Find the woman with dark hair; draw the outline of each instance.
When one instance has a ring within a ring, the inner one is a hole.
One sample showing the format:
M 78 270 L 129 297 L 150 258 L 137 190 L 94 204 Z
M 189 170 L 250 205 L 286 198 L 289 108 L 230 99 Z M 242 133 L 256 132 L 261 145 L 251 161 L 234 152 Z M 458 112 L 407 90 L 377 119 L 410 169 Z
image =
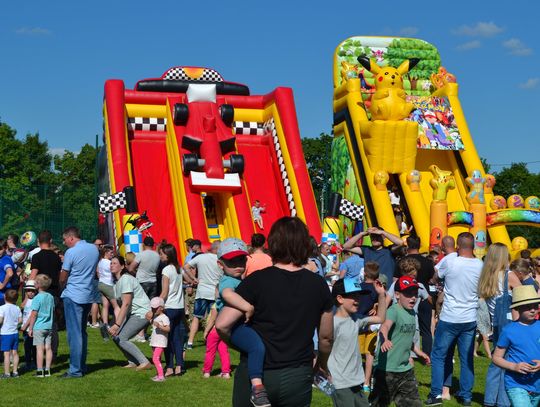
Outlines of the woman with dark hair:
M 115 285 L 115 295 L 117 300 L 121 300 L 121 306 L 114 324 L 110 326 L 108 331 L 113 337 L 114 341 L 127 358 L 129 363 L 124 367 L 135 368 L 138 370 L 142 370 L 151 368 L 151 364 L 138 347 L 128 340 L 147 327 L 148 323 L 146 317 L 146 313 L 151 310 L 150 301 L 137 279 L 129 273 L 126 267 L 125 261 L 122 256 L 116 255 L 111 260 L 110 269 L 117 281 Z
M 160 260 L 167 265 L 162 270 L 162 289 L 160 297 L 165 301 L 164 312 L 170 321 L 170 330 L 168 336 L 168 342 L 165 352 L 166 368 L 165 377 L 183 374 L 185 370 L 183 355 L 183 347 L 185 328 L 184 320 L 185 316 L 184 309 L 184 300 L 182 284 L 182 277 L 181 268 L 178 262 L 176 248 L 171 244 L 162 244 L 159 249 Z M 176 368 L 173 362 L 176 360 Z
M 328 356 L 331 350 L 333 333 L 332 298 L 326 282 L 314 273 L 304 268 L 310 255 L 309 234 L 307 227 L 298 217 L 284 217 L 275 222 L 271 229 L 268 240 L 269 253 L 275 265 L 249 276 L 237 287 L 236 292 L 254 306 L 254 314 L 250 321 L 252 327 L 261 337 L 266 349 L 264 368 L 264 383 L 272 406 L 309 406 L 311 402 L 313 377 L 313 332 L 317 327 L 319 334 L 319 348 L 317 366 L 326 372 Z M 233 392 L 233 407 L 250 406 L 251 389 L 247 369 L 246 356 L 242 354 L 240 364 L 236 371 Z M 221 311 L 216 322 L 216 328 L 222 337 L 228 339 L 232 328 L 243 319 L 242 312 L 226 306 Z
M 5 239 L 0 238 L 0 305 L 3 305 L 5 302 L 4 298 L 4 294 L 8 289 L 12 288 L 11 281 L 14 274 L 15 267 L 13 262 L 8 252 L 9 248 L 8 243 Z

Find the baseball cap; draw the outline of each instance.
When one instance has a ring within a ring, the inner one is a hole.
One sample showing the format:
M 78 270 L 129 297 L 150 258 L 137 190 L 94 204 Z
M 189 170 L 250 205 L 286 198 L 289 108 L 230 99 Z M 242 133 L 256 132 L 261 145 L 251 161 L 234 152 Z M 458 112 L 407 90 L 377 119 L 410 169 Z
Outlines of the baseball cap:
M 346 297 L 358 297 L 371 291 L 362 289 L 361 284 L 358 279 L 352 278 L 345 278 L 336 281 L 333 286 L 332 291 L 333 296 L 336 297 L 339 295 Z
M 396 281 L 395 286 L 395 291 L 400 292 L 405 292 L 414 290 L 418 291 L 419 287 L 417 280 L 409 276 L 402 276 Z
M 24 286 L 24 290 L 36 290 L 35 281 L 36 280 L 27 280 Z
M 164 300 L 160 297 L 155 297 L 151 299 L 150 304 L 151 308 L 157 308 L 161 306 L 164 306 Z
M 222 258 L 228 260 L 238 256 L 244 255 L 246 256 L 249 254 L 247 250 L 247 245 L 241 240 L 237 238 L 227 238 L 221 242 L 221 244 L 217 252 L 217 257 Z

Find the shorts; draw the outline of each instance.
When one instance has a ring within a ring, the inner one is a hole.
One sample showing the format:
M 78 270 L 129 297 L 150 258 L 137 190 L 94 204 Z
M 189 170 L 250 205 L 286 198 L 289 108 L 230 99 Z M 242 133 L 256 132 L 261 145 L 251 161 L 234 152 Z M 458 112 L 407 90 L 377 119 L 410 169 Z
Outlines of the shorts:
M 0 350 L 4 352 L 7 352 L 13 350 L 18 350 L 19 340 L 19 333 L 14 333 L 16 334 L 0 335 Z
M 210 310 L 215 301 L 216 300 L 214 300 L 199 298 L 200 299 L 195 299 L 194 309 L 193 314 L 193 316 L 198 318 L 201 319 L 205 317 Z
M 33 333 L 33 346 L 51 345 L 52 335 L 52 330 L 48 330 L 46 329 L 44 330 L 35 330 Z
M 361 355 L 372 354 L 372 356 L 375 352 L 377 340 L 377 336 L 378 332 L 373 332 L 363 332 L 358 335 L 359 348 Z
M 418 392 L 418 384 L 415 377 L 413 369 L 403 372 L 387 372 L 376 369 L 374 373 L 374 388 L 370 394 L 369 399 L 372 407 L 389 406 L 393 400 L 397 406 L 418 407 L 422 407 L 423 405 Z
M 102 282 L 98 282 L 98 289 L 100 293 L 108 299 L 115 299 L 114 286 L 106 284 Z

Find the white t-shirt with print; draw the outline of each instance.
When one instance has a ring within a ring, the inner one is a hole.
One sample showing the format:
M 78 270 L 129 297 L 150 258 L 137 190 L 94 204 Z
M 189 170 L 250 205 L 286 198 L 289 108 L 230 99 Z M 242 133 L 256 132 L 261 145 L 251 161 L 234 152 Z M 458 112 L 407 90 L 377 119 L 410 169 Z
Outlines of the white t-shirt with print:
M 216 254 L 210 253 L 204 253 L 193 258 L 188 263 L 191 267 L 195 267 L 197 271 L 198 284 L 195 299 L 201 299 L 216 300 L 216 288 L 223 274 L 222 269 L 217 264 L 217 258 Z

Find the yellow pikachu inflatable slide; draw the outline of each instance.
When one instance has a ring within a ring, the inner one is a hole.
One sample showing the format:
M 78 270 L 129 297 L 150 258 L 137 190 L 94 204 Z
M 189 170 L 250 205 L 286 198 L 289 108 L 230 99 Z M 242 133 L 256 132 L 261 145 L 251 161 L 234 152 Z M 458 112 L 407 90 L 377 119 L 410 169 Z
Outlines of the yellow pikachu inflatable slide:
M 439 53 L 433 45 L 418 39 L 383 37 L 352 37 L 339 44 L 334 55 L 333 131 L 334 137 L 332 156 L 332 192 L 343 194 L 345 186 L 357 185 L 359 198 L 355 204 L 364 206 L 365 213 L 361 228 L 377 225 L 396 235 L 417 234 L 421 239 L 424 251 L 439 245 L 443 236 L 469 231 L 475 236 L 475 254 L 479 257 L 484 256 L 488 242 L 502 242 L 515 252 L 517 246 L 524 248 L 523 240 L 512 242 L 506 228 L 507 224 L 525 224 L 538 226 L 540 222 L 540 200 L 536 197 L 506 199 L 493 195 L 492 189 L 496 181 L 492 175 L 485 173 L 468 128 L 458 95 L 458 85 L 456 77 L 441 65 Z M 351 234 L 350 226 L 347 230 L 325 230 L 330 234 Z M 353 170 L 355 180 L 347 179 L 347 165 Z M 325 223 L 339 226 L 341 220 L 335 219 L 334 223 Z

